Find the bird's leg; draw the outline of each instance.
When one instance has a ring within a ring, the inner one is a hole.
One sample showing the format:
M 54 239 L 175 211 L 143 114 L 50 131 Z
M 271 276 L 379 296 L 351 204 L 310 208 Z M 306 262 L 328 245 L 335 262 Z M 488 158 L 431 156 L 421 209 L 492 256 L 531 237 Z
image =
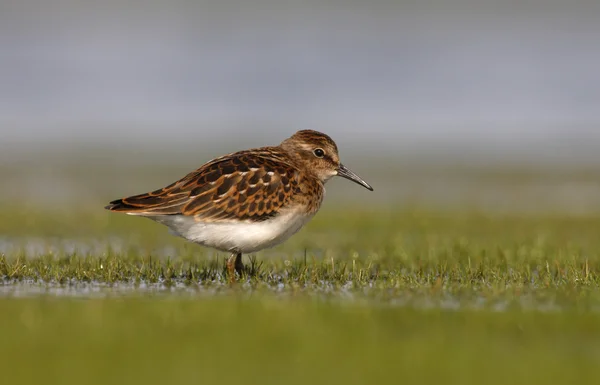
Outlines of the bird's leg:
M 244 268 L 244 266 L 242 262 L 242 253 L 233 252 L 227 261 L 227 269 L 230 276 L 230 277 L 234 277 L 236 272 L 237 272 L 241 278 Z
M 244 266 L 242 260 L 242 253 L 237 253 L 235 261 L 235 270 L 240 276 L 241 277 L 244 270 Z
M 230 277 L 234 277 L 234 258 L 236 257 L 237 253 L 233 252 L 231 255 L 227 260 L 226 265 L 228 273 Z

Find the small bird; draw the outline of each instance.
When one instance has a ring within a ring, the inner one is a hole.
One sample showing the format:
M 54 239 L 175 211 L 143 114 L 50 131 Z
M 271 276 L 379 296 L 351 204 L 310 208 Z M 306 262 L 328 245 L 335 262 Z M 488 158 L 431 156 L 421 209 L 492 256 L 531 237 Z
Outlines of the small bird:
M 111 211 L 146 217 L 169 227 L 172 233 L 204 246 L 231 253 L 227 263 L 228 270 L 232 275 L 234 270 L 241 275 L 244 269 L 242 254 L 252 253 L 281 243 L 300 230 L 319 210 L 325 194 L 324 184 L 332 177 L 337 175 L 355 182 L 373 192 L 373 187 L 340 163 L 337 145 L 328 135 L 312 130 L 300 130 L 277 146 L 264 147 L 237 152 L 214 159 L 170 185 L 152 192 L 114 200 L 105 208 Z

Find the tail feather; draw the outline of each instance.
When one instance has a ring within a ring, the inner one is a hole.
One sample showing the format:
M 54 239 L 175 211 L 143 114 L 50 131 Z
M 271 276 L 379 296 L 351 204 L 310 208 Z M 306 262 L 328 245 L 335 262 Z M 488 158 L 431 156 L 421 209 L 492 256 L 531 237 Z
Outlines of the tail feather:
M 142 215 L 140 216 L 149 215 L 166 215 L 177 214 L 180 212 L 179 207 L 184 203 L 185 203 L 183 198 L 172 202 L 170 205 L 150 204 L 144 202 L 151 202 L 156 197 L 148 196 L 133 196 L 135 197 L 124 198 L 112 201 L 104 208 L 114 212 L 119 212 L 126 213 L 130 215 Z
M 124 202 L 122 198 L 117 200 L 111 201 L 108 205 L 104 207 L 106 209 L 112 211 L 123 212 L 135 210 L 140 208 L 131 205 Z

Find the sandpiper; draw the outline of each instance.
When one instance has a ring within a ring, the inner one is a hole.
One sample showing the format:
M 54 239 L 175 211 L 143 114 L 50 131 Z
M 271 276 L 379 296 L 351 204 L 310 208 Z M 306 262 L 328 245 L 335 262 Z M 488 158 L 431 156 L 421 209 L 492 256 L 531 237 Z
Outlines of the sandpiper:
M 337 175 L 353 181 L 372 191 L 372 187 L 357 175 L 340 163 L 337 145 L 328 135 L 312 130 L 300 130 L 277 146 L 264 147 L 237 152 L 214 159 L 170 185 L 152 192 L 115 200 L 104 208 L 108 210 L 146 217 L 165 225 L 175 234 L 200 245 L 231 253 L 227 263 L 230 273 L 243 271 L 242 255 L 272 247 L 286 240 L 301 229 L 318 211 L 323 200 L 325 191 L 324 184 L 332 177 Z

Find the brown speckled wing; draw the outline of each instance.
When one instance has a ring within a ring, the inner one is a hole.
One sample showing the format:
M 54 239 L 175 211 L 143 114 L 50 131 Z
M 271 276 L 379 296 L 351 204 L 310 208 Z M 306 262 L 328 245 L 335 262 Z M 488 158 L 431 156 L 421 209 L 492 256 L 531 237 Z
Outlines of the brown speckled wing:
M 142 215 L 162 215 L 181 214 L 195 217 L 199 221 L 209 222 L 235 220 L 263 221 L 275 215 L 292 200 L 293 195 L 300 192 L 298 170 L 287 162 L 284 154 L 271 147 L 235 153 L 213 160 L 180 180 L 162 189 L 113 201 L 106 208 L 113 211 L 119 211 Z

